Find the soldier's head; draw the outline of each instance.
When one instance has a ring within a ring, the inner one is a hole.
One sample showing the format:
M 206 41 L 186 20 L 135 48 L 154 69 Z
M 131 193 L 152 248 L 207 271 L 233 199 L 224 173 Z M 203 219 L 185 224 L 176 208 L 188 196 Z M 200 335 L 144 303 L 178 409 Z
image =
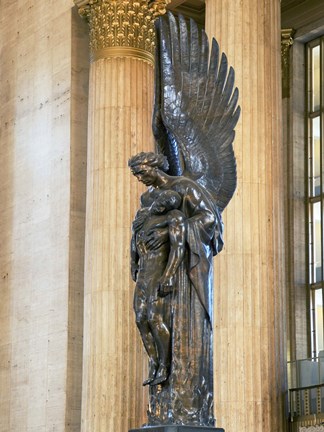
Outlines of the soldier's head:
M 176 192 L 172 190 L 166 190 L 160 192 L 150 208 L 151 213 L 154 214 L 160 214 L 165 213 L 171 210 L 177 209 L 180 207 L 181 203 L 182 200 L 180 195 Z

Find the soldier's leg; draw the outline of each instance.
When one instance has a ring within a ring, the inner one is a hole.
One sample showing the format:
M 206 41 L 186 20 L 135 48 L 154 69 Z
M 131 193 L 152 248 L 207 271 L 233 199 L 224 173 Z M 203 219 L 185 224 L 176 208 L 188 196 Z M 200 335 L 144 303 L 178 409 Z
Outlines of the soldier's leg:
M 145 286 L 144 288 L 140 282 L 136 284 L 134 298 L 134 308 L 136 319 L 136 324 L 140 332 L 143 343 L 147 353 L 149 357 L 149 375 L 147 379 L 143 382 L 143 386 L 149 384 L 154 380 L 158 366 L 158 355 L 153 335 L 148 321 L 147 308 L 147 300 L 145 294 Z
M 154 381 L 150 384 L 155 385 L 164 382 L 169 376 L 171 360 L 171 336 L 168 323 L 169 319 L 168 309 L 165 303 L 170 302 L 169 298 L 161 299 L 163 298 L 158 298 L 158 300 L 148 304 L 148 319 L 154 338 L 157 349 L 159 366 Z

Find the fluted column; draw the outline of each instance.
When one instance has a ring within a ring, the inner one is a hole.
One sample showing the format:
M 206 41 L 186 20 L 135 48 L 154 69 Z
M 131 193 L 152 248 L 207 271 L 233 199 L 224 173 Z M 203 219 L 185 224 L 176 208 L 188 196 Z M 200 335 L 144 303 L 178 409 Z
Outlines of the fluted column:
M 130 427 L 140 426 L 145 420 L 146 410 L 145 393 L 142 388 L 144 361 L 143 350 L 137 334 L 132 306 L 134 285 L 130 278 L 129 263 L 129 250 L 131 222 L 138 204 L 141 187 L 129 171 L 127 163 L 132 154 L 153 149 L 151 126 L 153 87 L 154 15 L 163 12 L 166 1 L 157 0 L 153 2 L 126 0 L 96 0 L 76 1 L 82 15 L 86 16 L 90 25 L 90 38 L 91 60 L 89 91 L 89 123 L 88 144 L 85 283 L 85 310 L 83 372 L 82 432 L 126 432 Z
M 284 343 L 285 331 L 282 311 L 284 303 L 283 284 L 284 271 L 283 198 L 284 180 L 283 176 L 281 134 L 280 17 L 280 0 L 257 0 L 206 0 L 206 26 L 209 36 L 215 36 L 236 72 L 236 84 L 240 91 L 241 118 L 236 130 L 235 148 L 238 170 L 238 190 L 224 215 L 225 229 L 225 249 L 215 260 L 216 271 L 215 292 L 215 400 L 217 424 L 229 431 L 284 431 L 283 401 L 284 397 Z

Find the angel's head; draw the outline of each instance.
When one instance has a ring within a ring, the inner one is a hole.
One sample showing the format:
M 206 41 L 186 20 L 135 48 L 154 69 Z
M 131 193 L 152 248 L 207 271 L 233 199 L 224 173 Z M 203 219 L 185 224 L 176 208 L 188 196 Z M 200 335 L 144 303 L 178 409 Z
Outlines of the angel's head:
M 163 171 L 167 171 L 169 166 L 167 159 L 164 155 L 158 154 L 151 152 L 142 152 L 132 157 L 129 161 L 128 164 L 132 172 L 137 178 L 137 179 L 143 183 L 147 186 L 150 186 L 155 184 L 159 175 L 158 172 L 159 170 Z

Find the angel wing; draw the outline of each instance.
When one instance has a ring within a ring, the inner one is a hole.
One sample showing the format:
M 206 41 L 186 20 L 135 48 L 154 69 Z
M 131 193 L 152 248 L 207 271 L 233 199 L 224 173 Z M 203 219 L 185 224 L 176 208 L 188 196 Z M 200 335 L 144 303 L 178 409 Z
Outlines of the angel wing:
M 234 130 L 240 114 L 240 109 L 237 105 L 238 97 L 238 89 L 234 87 L 234 69 L 229 67 L 225 53 L 220 56 L 219 46 L 213 38 L 210 56 L 208 38 L 203 30 L 200 38 L 196 23 L 191 19 L 189 32 L 185 19 L 179 15 L 179 25 L 172 14 L 168 13 L 168 17 L 160 17 L 156 23 L 157 43 L 155 89 L 155 100 L 153 116 L 153 131 L 159 151 L 166 155 L 169 161 L 170 168 L 168 174 L 173 175 L 184 175 L 194 179 L 210 193 L 221 213 L 232 197 L 236 187 L 236 164 L 233 150 Z

